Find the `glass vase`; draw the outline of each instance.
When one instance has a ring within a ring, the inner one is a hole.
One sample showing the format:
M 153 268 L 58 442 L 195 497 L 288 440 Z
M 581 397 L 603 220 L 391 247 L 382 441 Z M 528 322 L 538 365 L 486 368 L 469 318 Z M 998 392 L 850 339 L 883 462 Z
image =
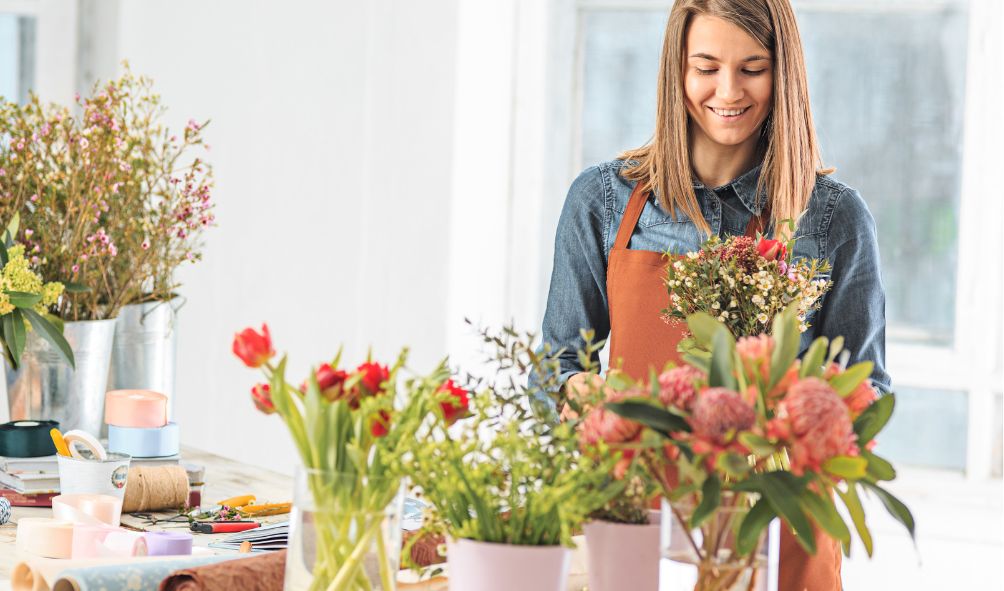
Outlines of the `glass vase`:
M 696 591 L 777 591 L 779 559 L 780 521 L 775 518 L 761 534 L 754 551 L 747 555 L 740 555 L 736 550 L 736 536 L 743 519 L 750 509 L 745 499 L 723 496 L 722 505 L 697 528 L 690 528 L 689 523 L 694 504 L 662 501 L 661 551 L 660 580 L 665 588 L 682 589 L 692 588 Z
M 356 591 L 391 591 L 395 590 L 401 550 L 401 517 L 403 506 L 404 488 L 400 478 L 373 478 L 353 474 L 298 468 L 296 475 L 293 506 L 291 515 L 284 590 Z

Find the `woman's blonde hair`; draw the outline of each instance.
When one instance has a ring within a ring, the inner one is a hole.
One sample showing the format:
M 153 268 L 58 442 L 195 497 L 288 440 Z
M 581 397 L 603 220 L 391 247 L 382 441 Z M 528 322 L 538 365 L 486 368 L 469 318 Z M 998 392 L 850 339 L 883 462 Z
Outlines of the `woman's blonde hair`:
M 747 32 L 772 54 L 774 63 L 773 86 L 773 105 L 761 128 L 760 145 L 763 161 L 756 192 L 757 200 L 765 191 L 770 200 L 771 216 L 777 232 L 788 230 L 775 222 L 786 220 L 797 220 L 805 210 L 818 174 L 829 174 L 833 169 L 823 169 L 809 104 L 809 93 L 802 46 L 795 16 L 788 0 L 677 0 L 671 11 L 665 32 L 658 84 L 656 126 L 652 140 L 645 146 L 624 152 L 619 158 L 630 161 L 621 172 L 623 177 L 642 183 L 643 190 L 655 192 L 663 209 L 675 217 L 678 207 L 705 233 L 710 234 L 710 227 L 702 214 L 693 189 L 689 143 L 688 116 L 684 94 L 686 35 L 690 24 L 697 14 L 720 18 L 738 26 Z

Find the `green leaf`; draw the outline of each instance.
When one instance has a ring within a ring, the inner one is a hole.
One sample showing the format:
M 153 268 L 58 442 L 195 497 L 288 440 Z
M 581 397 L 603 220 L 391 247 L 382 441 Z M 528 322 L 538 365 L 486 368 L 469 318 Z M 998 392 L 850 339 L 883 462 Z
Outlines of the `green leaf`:
M 874 363 L 870 361 L 863 361 L 848 368 L 843 372 L 831 378 L 829 382 L 831 386 L 841 397 L 845 397 L 849 395 L 866 379 L 871 375 L 874 367 Z
M 915 523 L 912 514 L 905 504 L 890 493 L 876 484 L 866 481 L 862 481 L 863 486 L 876 493 L 882 501 L 888 512 L 896 519 L 905 526 L 910 534 L 915 543 Z
M 707 313 L 702 312 L 698 312 L 687 316 L 687 324 L 689 329 L 698 345 L 708 348 L 711 347 L 713 337 L 718 330 L 724 328 L 724 325 Z
M 735 391 L 738 386 L 733 370 L 733 358 L 735 350 L 735 340 L 725 327 L 720 324 L 720 329 L 712 336 L 712 351 L 711 366 L 709 376 L 709 387 L 724 387 Z
M 7 247 L 3 244 L 3 240 L 0 240 L 0 265 L 5 266 L 9 263 L 9 258 L 7 250 Z
M 824 462 L 822 467 L 825 471 L 849 480 L 858 480 L 865 477 L 868 462 L 864 457 L 841 456 L 835 456 Z
M 11 304 L 19 308 L 27 308 L 32 307 L 41 301 L 42 297 L 41 295 L 24 292 L 10 291 L 5 292 L 9 297 Z
M 868 461 L 867 474 L 871 479 L 878 481 L 889 481 L 895 479 L 897 473 L 891 463 L 877 455 L 863 449 L 860 455 Z
M 76 282 L 64 282 L 64 293 L 83 293 L 90 292 L 91 288 L 84 284 Z
M 832 537 L 846 544 L 850 543 L 850 531 L 837 510 L 831 496 L 823 497 L 806 488 L 799 497 L 800 504 L 807 510 L 817 524 Z
M 748 431 L 745 431 L 738 434 L 737 438 L 740 443 L 755 454 L 761 456 L 767 456 L 772 454 L 777 450 L 776 446 L 772 444 L 765 438 Z
M 795 531 L 797 540 L 809 554 L 814 554 L 816 550 L 814 533 L 811 524 L 797 501 L 803 487 L 797 481 L 794 476 L 786 472 L 772 472 L 763 475 L 759 480 L 765 498 L 769 501 L 775 512 L 783 518 Z
M 863 412 L 854 422 L 854 430 L 858 437 L 858 445 L 863 446 L 872 440 L 884 428 L 891 416 L 895 407 L 895 398 L 893 394 L 887 394 L 880 397 L 867 408 Z
M 626 400 L 619 402 L 609 402 L 604 405 L 607 409 L 625 418 L 635 421 L 668 437 L 670 432 L 681 431 L 690 432 L 690 428 L 686 421 L 681 417 L 655 405 L 651 402 L 640 400 Z
M 765 498 L 761 498 L 748 512 L 742 522 L 737 537 L 737 550 L 740 555 L 746 555 L 755 550 L 761 533 L 777 515 L 770 503 Z
M 627 390 L 635 385 L 634 381 L 625 373 L 617 371 L 619 372 L 613 372 L 607 375 L 605 381 L 606 385 L 618 391 Z
M 827 351 L 828 341 L 827 337 L 818 337 L 810 346 L 803 358 L 799 374 L 800 378 L 813 377 L 821 377 L 823 373 L 823 362 Z
M 19 363 L 25 347 L 27 337 L 25 325 L 25 320 L 23 315 L 20 310 L 15 309 L 9 314 L 4 316 L 4 318 L 11 317 L 11 333 L 13 338 L 13 342 L 8 344 L 11 346 L 11 354 Z
M 15 339 L 13 325 L 13 318 L 11 313 L 0 317 L 0 334 L 3 340 L 5 353 L 13 369 L 17 370 L 20 360 L 20 355 L 15 355 L 13 350 Z
M 766 391 L 771 391 L 792 365 L 797 357 L 800 345 L 801 334 L 798 329 L 797 308 L 797 302 L 793 302 L 786 309 L 776 316 L 773 323 L 772 332 L 775 342 L 775 346 L 772 356 L 770 382 Z
M 691 528 L 698 528 L 707 518 L 713 514 L 720 504 L 721 483 L 716 475 L 709 474 L 702 487 L 702 497 L 700 502 L 695 509 L 691 518 Z
M 831 341 L 828 354 L 825 365 L 828 366 L 833 363 L 843 349 L 844 340 L 844 336 L 837 336 Z
M 681 359 L 686 363 L 702 371 L 706 374 L 710 373 L 710 355 L 699 355 L 691 353 L 687 353 L 682 355 Z
M 19 213 L 15 212 L 7 226 L 5 232 L 4 241 L 5 245 L 9 247 L 11 245 L 19 230 L 19 226 L 20 220 Z
M 70 346 L 63 336 L 62 331 L 58 330 L 48 321 L 42 316 L 30 308 L 26 308 L 21 311 L 27 318 L 36 331 L 38 331 L 40 336 L 58 349 L 64 359 L 71 367 L 75 369 L 74 355 Z
M 871 535 L 865 522 L 865 516 L 863 507 L 858 496 L 855 483 L 849 482 L 847 488 L 847 492 L 841 491 L 838 487 L 836 491 L 844 503 L 859 535 L 869 557 L 871 557 L 873 552 L 873 544 Z
M 731 477 L 737 479 L 743 477 L 750 471 L 751 467 L 749 463 L 744 456 L 738 454 L 733 452 L 719 454 L 715 462 L 715 466 Z

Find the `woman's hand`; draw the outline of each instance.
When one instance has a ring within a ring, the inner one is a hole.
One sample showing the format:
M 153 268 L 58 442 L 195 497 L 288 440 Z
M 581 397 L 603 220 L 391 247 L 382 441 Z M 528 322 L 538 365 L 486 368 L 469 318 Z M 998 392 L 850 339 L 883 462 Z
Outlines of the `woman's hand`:
M 590 398 L 597 391 L 603 388 L 605 382 L 604 378 L 594 373 L 581 372 L 574 374 L 566 381 L 565 388 L 565 393 L 568 400 L 581 400 Z M 570 405 L 566 404 L 561 409 L 560 417 L 562 421 L 577 418 L 578 414 L 572 409 Z

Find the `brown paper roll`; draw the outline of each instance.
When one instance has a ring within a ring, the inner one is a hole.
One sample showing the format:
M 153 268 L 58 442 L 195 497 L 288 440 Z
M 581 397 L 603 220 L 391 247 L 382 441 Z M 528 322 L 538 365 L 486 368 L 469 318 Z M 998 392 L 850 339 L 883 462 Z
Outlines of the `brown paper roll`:
M 187 473 L 182 466 L 133 467 L 129 469 L 122 511 L 124 513 L 144 511 L 175 510 L 183 508 L 188 499 L 189 483 Z

